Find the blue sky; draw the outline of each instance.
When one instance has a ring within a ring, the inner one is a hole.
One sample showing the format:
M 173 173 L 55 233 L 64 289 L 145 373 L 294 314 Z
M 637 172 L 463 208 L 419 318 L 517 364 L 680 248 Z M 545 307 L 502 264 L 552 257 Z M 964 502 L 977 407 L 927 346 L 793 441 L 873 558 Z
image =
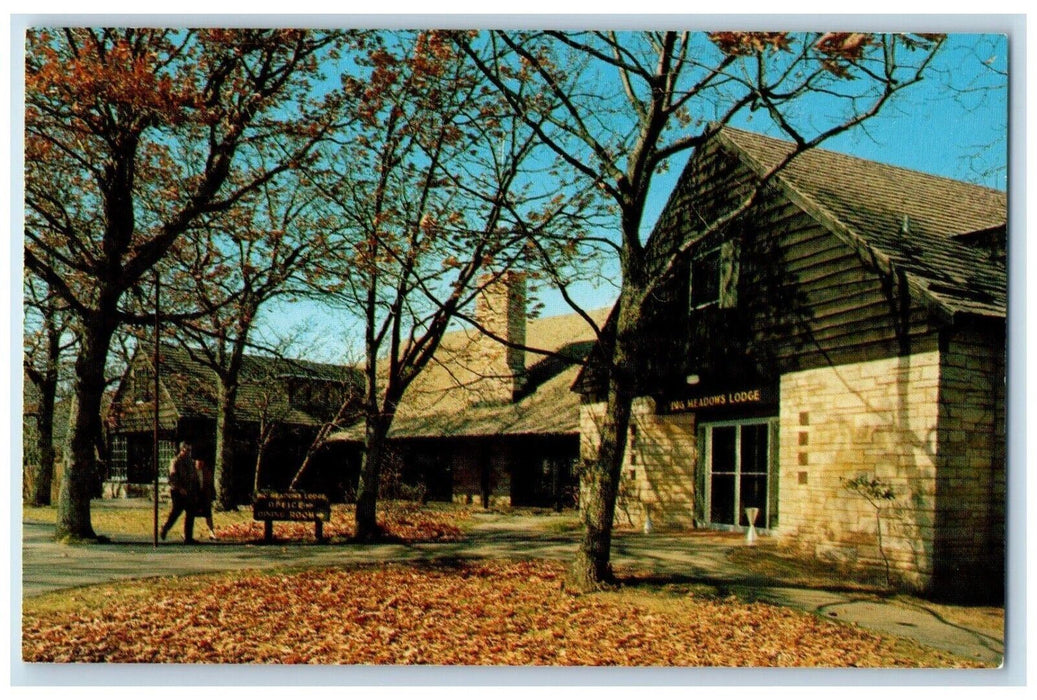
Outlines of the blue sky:
M 1007 187 L 1007 133 L 1008 93 L 1003 76 L 1007 71 L 1008 40 L 1001 35 L 952 34 L 933 65 L 930 78 L 902 93 L 862 130 L 842 135 L 826 144 L 826 148 L 890 164 L 1002 189 Z M 330 361 L 356 361 L 357 352 L 348 339 L 361 336 L 344 315 L 310 302 L 271 306 L 263 316 L 271 331 L 279 334 L 295 327 L 310 359 Z M 642 230 L 650 231 L 688 157 L 683 153 L 672 162 L 668 172 L 655 178 Z M 594 288 L 584 285 L 576 291 L 577 300 L 588 309 L 609 305 L 617 292 L 612 286 Z M 543 293 L 540 299 L 544 304 L 543 316 L 567 313 L 569 309 L 557 294 Z M 734 120 L 733 126 L 768 133 L 766 125 L 743 118 Z

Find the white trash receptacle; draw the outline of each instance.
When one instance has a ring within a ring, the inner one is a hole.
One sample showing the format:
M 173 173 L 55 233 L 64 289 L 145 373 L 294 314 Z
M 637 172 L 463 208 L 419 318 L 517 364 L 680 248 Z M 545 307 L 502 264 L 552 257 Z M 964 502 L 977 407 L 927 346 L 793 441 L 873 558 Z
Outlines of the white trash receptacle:
M 749 507 L 745 509 L 746 516 L 749 523 L 749 527 L 746 534 L 746 544 L 755 544 L 757 538 L 757 534 L 755 526 L 755 522 L 760 508 L 754 507 Z

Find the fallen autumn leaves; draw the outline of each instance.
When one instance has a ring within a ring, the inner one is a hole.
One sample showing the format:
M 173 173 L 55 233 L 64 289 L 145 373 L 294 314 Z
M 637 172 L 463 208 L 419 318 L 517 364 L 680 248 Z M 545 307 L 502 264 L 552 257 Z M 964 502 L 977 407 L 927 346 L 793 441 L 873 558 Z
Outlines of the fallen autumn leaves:
M 389 501 L 378 511 L 378 522 L 386 537 L 407 542 L 440 542 L 459 541 L 463 536 L 463 530 L 456 524 L 467 519 L 469 512 L 464 510 L 437 511 L 425 508 L 418 504 Z M 323 533 L 328 541 L 345 540 L 353 536 L 355 529 L 355 505 L 334 504 L 332 508 L 332 519 L 324 525 Z M 216 531 L 219 539 L 224 541 L 245 542 L 259 541 L 263 539 L 263 522 L 242 521 L 218 526 Z M 313 538 L 314 528 L 312 522 L 277 522 L 274 526 L 275 538 L 299 541 L 306 541 Z
M 286 574 L 230 574 L 215 578 L 148 582 L 133 595 L 120 598 L 118 585 L 104 592 L 107 603 L 71 611 L 34 611 L 30 601 L 23 615 L 23 658 L 27 661 L 98 662 L 529 665 L 792 666 L 829 667 L 955 666 L 969 663 L 920 648 L 906 655 L 895 642 L 859 630 L 768 604 L 680 597 L 664 607 L 640 604 L 612 594 L 572 597 L 561 592 L 562 565 L 544 562 L 487 562 L 411 566 L 397 565 L 308 571 Z

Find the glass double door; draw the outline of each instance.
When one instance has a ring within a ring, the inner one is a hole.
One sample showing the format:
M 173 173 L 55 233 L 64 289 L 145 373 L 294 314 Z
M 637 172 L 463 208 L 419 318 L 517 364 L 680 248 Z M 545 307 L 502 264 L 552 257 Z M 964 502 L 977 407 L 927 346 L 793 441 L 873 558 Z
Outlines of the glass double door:
M 768 528 L 775 524 L 771 506 L 772 499 L 771 466 L 775 451 L 772 436 L 772 421 L 757 420 L 743 422 L 707 425 L 703 426 L 706 508 L 709 524 L 748 527 L 747 508 L 758 508 L 756 523 L 757 527 Z

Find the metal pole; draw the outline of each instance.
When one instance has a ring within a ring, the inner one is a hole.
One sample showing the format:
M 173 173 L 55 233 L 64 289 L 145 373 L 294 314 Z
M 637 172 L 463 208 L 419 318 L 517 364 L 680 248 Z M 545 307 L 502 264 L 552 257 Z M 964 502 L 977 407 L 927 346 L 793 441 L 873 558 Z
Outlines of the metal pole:
M 160 311 L 160 296 L 159 277 L 157 267 L 155 273 L 155 309 L 154 332 L 154 391 L 153 396 L 154 404 L 153 427 L 153 457 L 154 479 L 153 510 L 153 546 L 157 549 L 159 541 L 159 407 L 159 393 L 160 345 L 159 341 L 160 329 L 159 315 Z

